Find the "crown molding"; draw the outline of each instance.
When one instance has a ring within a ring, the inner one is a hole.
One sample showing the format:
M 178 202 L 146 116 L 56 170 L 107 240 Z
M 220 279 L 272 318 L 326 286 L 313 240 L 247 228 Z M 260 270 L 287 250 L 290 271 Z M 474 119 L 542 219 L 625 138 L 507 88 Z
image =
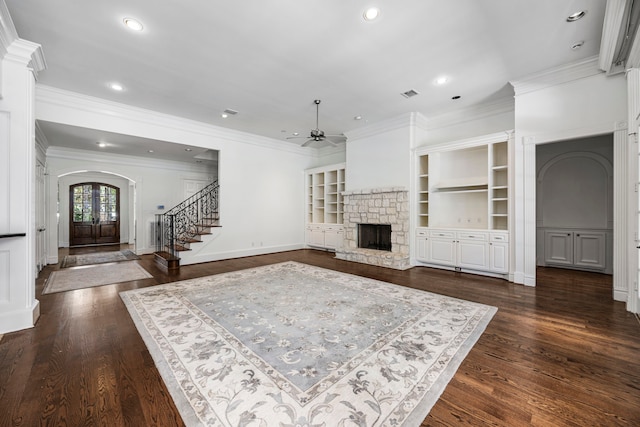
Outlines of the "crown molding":
M 223 140 L 278 150 L 305 156 L 309 156 L 309 149 L 286 142 L 258 135 L 217 126 L 184 118 L 124 104 L 44 85 L 38 84 L 36 88 L 36 104 L 45 104 L 78 110 L 97 115 L 106 115 L 124 120 L 153 126 L 159 128 L 177 130 L 204 136 L 214 139 Z
M 46 67 L 46 63 L 41 45 L 22 39 L 16 39 L 7 49 L 4 59 L 7 60 L 22 64 L 30 68 L 33 73 L 36 80 L 37 80 L 38 72 L 44 70 Z
M 8 50 L 8 48 L 15 40 L 19 38 L 18 34 L 8 10 L 8 9 L 4 0 L 0 0 L 0 59 L 4 58 Z
M 62 159 L 111 165 L 126 166 L 135 168 L 146 167 L 155 169 L 192 172 L 195 170 L 202 172 L 208 172 L 207 166 L 190 163 L 140 157 L 115 154 L 99 153 L 99 152 L 54 146 L 50 146 L 46 151 L 47 159 Z M 96 168 L 90 166 L 89 169 L 96 171 Z
M 555 68 L 536 73 L 515 81 L 510 82 L 514 88 L 516 97 L 523 94 L 585 78 L 604 73 L 598 66 L 598 57 L 594 56 L 583 60 L 571 63 Z
M 416 126 L 427 130 L 427 121 L 421 113 L 414 112 L 408 113 L 356 129 L 344 133 L 348 138 L 347 143 L 351 140 L 358 140 L 394 130 Z
M 420 155 L 425 153 L 441 151 L 449 151 L 458 149 L 478 146 L 501 142 L 510 141 L 514 136 L 514 130 L 512 129 L 489 134 L 476 137 L 468 138 L 455 141 L 425 146 L 416 147 L 414 150 L 416 154 Z
M 480 104 L 476 104 L 465 108 L 450 111 L 429 117 L 427 129 L 434 129 L 443 128 L 458 124 L 482 119 L 500 114 L 513 113 L 515 110 L 515 102 L 514 97 L 510 96 L 498 99 L 493 101 Z
M 603 25 L 598 64 L 600 69 L 610 74 L 614 65 L 613 60 L 618 39 L 619 32 L 623 21 L 626 4 L 626 0 L 607 0 Z

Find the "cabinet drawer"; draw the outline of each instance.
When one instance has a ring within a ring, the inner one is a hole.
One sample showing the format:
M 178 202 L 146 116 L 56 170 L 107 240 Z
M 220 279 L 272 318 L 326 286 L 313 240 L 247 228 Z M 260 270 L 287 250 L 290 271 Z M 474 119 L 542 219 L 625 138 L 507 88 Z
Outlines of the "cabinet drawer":
M 462 240 L 488 241 L 488 237 L 487 233 L 481 232 L 458 232 L 457 237 Z
M 451 231 L 435 231 L 431 230 L 429 234 L 431 238 L 449 238 L 454 239 L 455 237 L 455 232 Z
M 430 232 L 422 230 L 418 230 L 416 233 L 416 237 L 428 237 Z
M 508 234 L 504 233 L 491 233 L 490 236 L 490 241 L 495 242 L 508 242 Z

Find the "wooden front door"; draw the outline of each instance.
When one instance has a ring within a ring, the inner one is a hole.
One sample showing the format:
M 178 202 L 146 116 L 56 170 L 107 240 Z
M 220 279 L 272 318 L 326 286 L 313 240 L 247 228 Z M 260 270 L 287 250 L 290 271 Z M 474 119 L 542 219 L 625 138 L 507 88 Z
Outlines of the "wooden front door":
M 119 188 L 103 183 L 82 183 L 70 186 L 70 246 L 111 244 L 120 243 Z

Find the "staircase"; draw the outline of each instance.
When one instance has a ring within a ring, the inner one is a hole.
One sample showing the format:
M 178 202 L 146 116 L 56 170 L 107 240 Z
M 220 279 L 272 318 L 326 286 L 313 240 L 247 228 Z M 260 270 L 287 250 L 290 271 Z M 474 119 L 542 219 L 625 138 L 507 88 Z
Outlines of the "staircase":
M 218 204 L 219 185 L 217 179 L 195 194 L 163 214 L 157 214 L 155 223 L 156 243 L 155 261 L 169 270 L 178 270 L 180 265 L 180 252 L 191 250 L 191 245 L 202 242 L 202 236 L 211 234 L 213 228 L 220 227 Z

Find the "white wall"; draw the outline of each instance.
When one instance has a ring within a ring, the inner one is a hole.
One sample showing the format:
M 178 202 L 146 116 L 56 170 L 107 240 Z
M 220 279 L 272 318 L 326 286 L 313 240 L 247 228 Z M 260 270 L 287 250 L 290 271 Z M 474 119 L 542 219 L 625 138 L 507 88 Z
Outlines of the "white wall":
M 412 181 L 411 149 L 415 144 L 415 136 L 420 132 L 415 130 L 419 125 L 420 118 L 414 113 L 346 133 L 349 139 L 346 145 L 346 190 L 350 191 L 364 189 L 398 187 L 409 189 Z
M 106 101 L 39 85 L 36 93 L 37 119 L 84 127 L 219 150 L 220 213 L 222 228 L 215 229 L 213 238 L 205 245 L 201 245 L 195 258 L 196 262 L 301 248 L 304 241 L 304 170 L 315 161 L 311 150 L 261 137 Z M 169 174 L 157 168 L 157 176 L 126 165 L 110 165 L 108 170 L 122 175 L 136 182 L 136 192 L 141 200 L 137 228 L 137 236 L 144 236 L 148 226 L 147 221 L 158 211 L 154 208 L 159 204 L 168 206 L 176 202 L 170 199 L 177 194 L 182 194 L 182 184 L 178 179 L 175 188 L 161 180 L 161 175 L 179 177 L 180 173 L 173 171 Z M 56 170 L 69 173 L 75 165 L 55 164 Z M 95 165 L 81 169 L 106 170 Z
M 477 137 L 514 129 L 514 98 L 507 98 L 487 105 L 475 106 L 429 117 L 426 134 L 423 139 L 419 141 L 418 146 L 434 145 Z

